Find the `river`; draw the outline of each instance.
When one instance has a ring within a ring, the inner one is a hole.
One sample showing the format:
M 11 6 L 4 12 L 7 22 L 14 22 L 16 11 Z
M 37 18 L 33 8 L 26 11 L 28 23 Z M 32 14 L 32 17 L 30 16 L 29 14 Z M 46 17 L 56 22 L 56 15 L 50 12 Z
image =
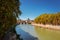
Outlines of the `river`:
M 16 26 L 16 30 L 17 34 L 22 35 L 20 37 L 24 39 L 22 40 L 60 40 L 60 31 L 53 30 L 47 29 L 42 28 L 38 27 L 28 24 L 21 24 Z

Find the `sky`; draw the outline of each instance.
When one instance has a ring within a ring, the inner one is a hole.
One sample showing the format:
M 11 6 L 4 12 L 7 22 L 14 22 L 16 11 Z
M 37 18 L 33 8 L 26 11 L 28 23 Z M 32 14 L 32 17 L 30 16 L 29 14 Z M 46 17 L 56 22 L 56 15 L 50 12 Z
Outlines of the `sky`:
M 19 16 L 20 19 L 25 20 L 28 18 L 30 18 L 32 20 L 36 18 L 38 16 L 44 13 L 53 13 L 60 12 L 60 0 L 20 0 L 21 4 L 20 9 L 22 13 L 21 16 Z

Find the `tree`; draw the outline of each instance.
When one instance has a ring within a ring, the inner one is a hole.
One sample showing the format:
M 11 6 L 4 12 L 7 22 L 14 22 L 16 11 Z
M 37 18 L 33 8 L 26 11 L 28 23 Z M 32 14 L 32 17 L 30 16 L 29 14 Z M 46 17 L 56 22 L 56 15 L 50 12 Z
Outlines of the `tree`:
M 7 33 L 7 30 L 11 28 L 12 26 L 16 24 L 17 20 L 15 19 L 19 16 L 17 15 L 21 15 L 21 11 L 19 10 L 20 2 L 19 0 L 0 0 L 0 37 L 1 39 L 4 35 L 6 31 Z
M 49 24 L 58 25 L 60 25 L 60 12 L 52 14 L 43 14 L 35 18 L 35 21 L 34 19 L 35 23 Z

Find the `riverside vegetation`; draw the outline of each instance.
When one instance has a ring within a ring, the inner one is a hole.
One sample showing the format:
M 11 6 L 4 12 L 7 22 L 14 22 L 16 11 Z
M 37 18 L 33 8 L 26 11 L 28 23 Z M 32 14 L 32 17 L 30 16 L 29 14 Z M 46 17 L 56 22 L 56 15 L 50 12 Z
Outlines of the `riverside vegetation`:
M 8 33 L 12 33 L 10 34 L 11 35 L 11 34 L 16 34 L 16 32 L 15 32 L 15 26 L 14 25 L 16 25 L 17 22 L 18 15 L 20 15 L 21 14 L 21 11 L 19 10 L 19 6 L 20 6 L 20 0 L 0 0 L 0 40 L 7 40 L 6 38 L 8 37 L 5 36 L 7 34 L 8 35 Z M 9 31 L 9 29 L 14 29 Z M 15 40 L 17 40 L 16 38 Z M 5 38 L 5 39 L 4 38 Z M 9 39 L 8 40 L 9 40 Z
M 56 25 L 60 25 L 60 12 L 57 13 L 49 14 L 46 13 L 39 16 L 35 18 L 34 22 L 36 23 L 43 24 L 49 24 Z

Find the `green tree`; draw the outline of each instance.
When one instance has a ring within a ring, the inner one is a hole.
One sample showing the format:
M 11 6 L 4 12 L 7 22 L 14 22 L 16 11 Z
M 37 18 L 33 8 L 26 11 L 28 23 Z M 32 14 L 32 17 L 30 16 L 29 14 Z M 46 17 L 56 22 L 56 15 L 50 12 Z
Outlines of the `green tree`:
M 12 27 L 12 26 L 16 24 L 18 15 L 21 15 L 21 11 L 19 10 L 20 2 L 19 0 L 0 0 L 0 39 L 4 36 L 5 32 L 8 32 L 6 31 Z

